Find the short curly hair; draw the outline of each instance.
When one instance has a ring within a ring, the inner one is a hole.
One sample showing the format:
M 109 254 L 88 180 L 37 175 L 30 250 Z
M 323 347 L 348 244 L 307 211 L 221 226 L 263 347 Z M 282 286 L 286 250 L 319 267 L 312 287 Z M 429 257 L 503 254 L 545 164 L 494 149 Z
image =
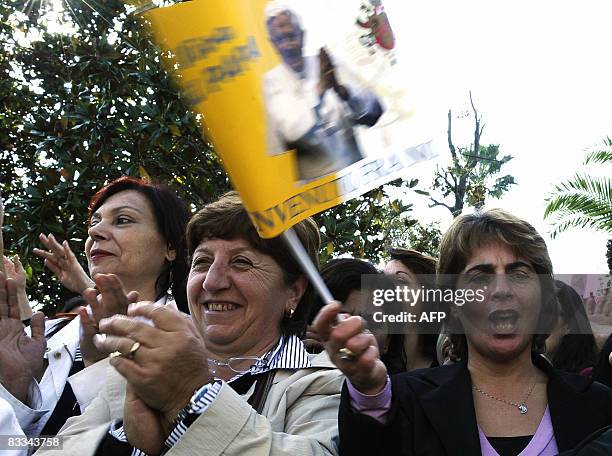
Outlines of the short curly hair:
M 255 249 L 273 258 L 277 263 L 283 272 L 284 282 L 289 286 L 305 274 L 287 245 L 280 236 L 268 239 L 260 238 L 237 192 L 232 191 L 225 194 L 215 201 L 207 205 L 196 213 L 187 225 L 187 239 L 188 251 L 190 258 L 202 240 L 216 238 L 228 240 L 239 239 L 245 240 Z M 314 299 L 314 290 L 310 282 L 291 318 L 286 315 L 281 323 L 281 333 L 288 335 L 293 334 L 302 335 L 305 330 L 308 318 Z M 318 226 L 312 218 L 308 218 L 292 226 L 314 265 L 318 268 L 318 254 L 320 246 L 320 236 Z

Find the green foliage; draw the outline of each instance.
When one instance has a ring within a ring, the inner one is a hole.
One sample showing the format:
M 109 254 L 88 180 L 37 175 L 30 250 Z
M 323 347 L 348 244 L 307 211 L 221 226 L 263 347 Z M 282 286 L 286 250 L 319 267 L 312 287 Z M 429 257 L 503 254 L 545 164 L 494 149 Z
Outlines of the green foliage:
M 418 223 L 412 227 L 412 229 L 407 232 L 403 238 L 399 238 L 391 245 L 396 246 L 409 247 L 419 252 L 427 254 L 437 259 L 439 252 L 440 242 L 442 235 L 438 222 L 429 225 L 425 225 Z
M 514 177 L 510 175 L 499 176 L 502 166 L 509 162 L 513 157 L 509 155 L 500 156 L 500 150 L 498 144 L 481 145 L 480 141 L 484 126 L 472 100 L 472 96 L 470 91 L 470 99 L 474 124 L 474 135 L 473 142 L 467 147 L 463 146 L 457 147 L 453 144 L 452 135 L 452 115 L 450 109 L 448 113 L 448 143 L 452 161 L 450 167 L 437 167 L 434 177 L 432 188 L 435 192 L 427 193 L 430 198 L 430 207 L 441 206 L 447 208 L 455 218 L 461 214 L 466 204 L 478 209 L 483 207 L 487 198 L 499 198 L 509 190 L 510 186 L 516 184 Z
M 201 137 L 202 120 L 188 109 L 178 95 L 161 63 L 165 55 L 152 44 L 150 36 L 118 0 L 62 0 L 64 11 L 60 19 L 71 31 L 61 34 L 49 33 L 44 22 L 49 2 L 7 0 L 0 5 L 0 189 L 6 201 L 5 244 L 9 253 L 19 253 L 28 273 L 28 290 L 31 299 L 38 302 L 48 314 L 73 295 L 63 288 L 31 253 L 40 233 L 53 233 L 59 240 L 68 239 L 83 264 L 88 201 L 98 188 L 114 178 L 124 175 L 147 177 L 171 184 L 194 209 L 229 189 L 229 183 L 211 149 L 211 145 Z M 317 216 L 324 229 L 322 259 L 345 253 L 377 262 L 388 245 L 410 245 L 435 255 L 440 232 L 436 227 L 423 227 L 410 217 L 411 205 L 387 197 L 385 189 L 381 188 Z M 414 190 L 416 180 L 403 186 Z
M 317 223 L 322 227 L 322 250 L 319 258 L 322 263 L 341 254 L 348 254 L 356 258 L 364 258 L 376 264 L 386 257 L 386 250 L 391 246 L 408 246 L 432 255 L 436 256 L 441 232 L 437 226 L 424 226 L 410 216 L 413 204 L 406 204 L 397 198 L 390 198 L 388 194 L 391 187 L 414 191 L 419 180 L 414 179 L 408 182 L 395 181 L 326 211 L 316 216 Z
M 546 198 L 548 204 L 545 210 L 544 218 L 552 217 L 554 225 L 552 236 L 554 237 L 562 232 L 574 227 L 599 229 L 605 232 L 612 232 L 612 177 L 596 177 L 578 173 L 570 179 L 555 186 L 553 193 Z M 585 159 L 584 164 L 595 163 L 605 165 L 612 165 L 612 141 L 609 137 L 603 141 L 606 149 L 589 153 Z
M 161 63 L 163 55 L 152 43 L 150 36 L 118 0 L 64 3 L 64 22 L 75 27 L 72 33 L 54 34 L 47 32 L 44 21 L 45 9 L 36 2 L 3 2 L 0 8 L 0 189 L 6 200 L 6 248 L 19 253 L 32 272 L 28 287 L 31 297 L 50 311 L 70 296 L 43 268 L 41 262 L 30 254 L 40 233 L 53 233 L 58 239 L 69 239 L 76 252 L 82 251 L 86 232 L 87 203 L 96 190 L 109 181 L 122 175 L 139 176 L 171 184 L 195 208 L 229 189 L 229 181 L 211 151 L 211 145 L 200 136 L 201 119 L 188 110 L 178 95 Z M 21 34 L 40 34 L 40 39 L 18 40 Z

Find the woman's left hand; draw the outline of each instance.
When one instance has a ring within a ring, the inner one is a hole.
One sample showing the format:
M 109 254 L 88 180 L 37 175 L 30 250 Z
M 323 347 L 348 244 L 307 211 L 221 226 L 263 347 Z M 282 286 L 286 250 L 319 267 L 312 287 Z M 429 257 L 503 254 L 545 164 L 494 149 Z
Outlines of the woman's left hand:
M 105 338 L 96 337 L 95 344 L 98 349 L 108 352 L 120 352 L 123 356 L 113 356 L 110 361 L 120 374 L 124 376 L 137 395 L 150 407 L 159 412 L 164 426 L 168 431 L 178 414 L 187 404 L 197 389 L 212 380 L 212 376 L 208 369 L 207 354 L 204 341 L 198 330 L 188 316 L 165 306 L 148 303 L 137 303 L 129 306 L 128 316 L 116 315 L 100 322 L 100 331 L 107 334 Z M 147 323 L 133 317 L 143 317 L 153 321 L 154 327 Z

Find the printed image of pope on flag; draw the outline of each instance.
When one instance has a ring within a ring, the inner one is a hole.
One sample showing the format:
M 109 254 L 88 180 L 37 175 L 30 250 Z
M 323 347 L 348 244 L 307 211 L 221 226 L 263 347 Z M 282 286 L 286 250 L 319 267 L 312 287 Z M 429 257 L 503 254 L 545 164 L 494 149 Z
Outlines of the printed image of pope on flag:
M 287 7 L 272 0 L 266 7 L 266 26 L 270 40 L 281 59 L 281 63 L 264 75 L 264 99 L 267 117 L 267 154 L 276 156 L 295 149 L 297 160 L 297 177 L 300 185 L 342 169 L 364 158 L 354 131 L 355 128 L 366 128 L 374 126 L 382 115 L 384 110 L 377 96 L 370 90 L 348 82 L 339 80 L 336 66 L 326 48 L 320 48 L 318 55 L 304 56 L 305 30 L 297 14 Z

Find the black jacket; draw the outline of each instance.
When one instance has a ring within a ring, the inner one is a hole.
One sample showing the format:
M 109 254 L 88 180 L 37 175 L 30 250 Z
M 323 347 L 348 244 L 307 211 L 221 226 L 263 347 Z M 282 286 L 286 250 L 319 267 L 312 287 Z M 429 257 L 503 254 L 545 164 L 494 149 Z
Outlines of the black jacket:
M 593 380 L 599 382 L 612 388 L 612 366 L 609 361 L 609 357 L 612 350 L 612 335 L 610 335 L 604 345 L 600 353 L 598 362 L 596 366 L 594 367 L 592 375 Z
M 465 362 L 453 365 L 419 370 L 392 377 L 393 399 L 386 426 L 369 417 L 351 411 L 346 385 L 343 390 L 339 416 L 340 452 L 342 456 L 376 455 L 421 456 L 430 455 L 465 456 L 481 454 L 477 425 L 473 401 L 471 379 Z M 591 433 L 612 423 L 612 390 L 579 375 L 559 372 L 540 356 L 535 355 L 533 359 L 534 364 L 548 375 L 547 396 L 554 432 L 559 452 L 571 449 Z

